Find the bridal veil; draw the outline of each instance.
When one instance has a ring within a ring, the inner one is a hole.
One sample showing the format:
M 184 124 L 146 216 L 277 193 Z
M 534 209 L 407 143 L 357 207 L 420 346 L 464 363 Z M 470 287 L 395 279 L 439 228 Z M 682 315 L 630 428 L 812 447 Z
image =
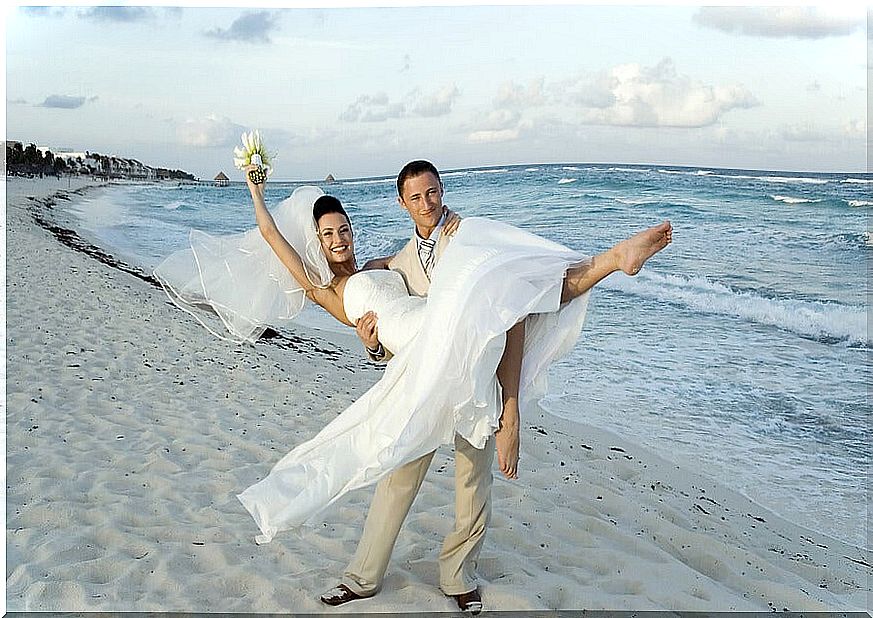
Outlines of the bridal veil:
M 278 326 L 298 315 L 304 305 L 305 291 L 284 266 L 256 228 L 242 233 L 216 237 L 195 228 L 189 234 L 189 247 L 173 253 L 154 269 L 154 274 L 172 301 L 193 316 L 214 335 L 237 342 L 254 342 L 269 325 Z M 304 186 L 297 189 L 270 212 L 282 234 L 302 258 L 310 281 L 317 287 L 326 287 L 332 279 L 332 273 L 321 249 L 312 213 L 314 201 L 325 193 L 315 186 Z M 221 334 L 207 324 L 193 308 L 211 309 L 226 327 L 227 333 Z

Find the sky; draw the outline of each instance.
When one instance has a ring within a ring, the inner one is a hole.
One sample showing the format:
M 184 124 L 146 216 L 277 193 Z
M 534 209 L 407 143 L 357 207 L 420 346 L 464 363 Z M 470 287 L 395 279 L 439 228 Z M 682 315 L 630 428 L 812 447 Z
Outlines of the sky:
M 533 163 L 634 163 L 802 171 L 866 171 L 868 39 L 865 5 L 840 3 L 835 8 L 783 6 L 606 5 L 422 6 L 394 2 L 395 6 L 312 8 L 263 4 L 259 7 L 77 6 L 10 7 L 6 9 L 6 138 L 60 150 L 89 151 L 135 158 L 148 165 L 183 169 L 205 179 L 223 171 L 236 180 L 232 151 L 244 130 L 259 129 L 268 148 L 276 154 L 274 179 L 307 180 L 392 175 L 410 159 L 427 158 L 442 169 Z

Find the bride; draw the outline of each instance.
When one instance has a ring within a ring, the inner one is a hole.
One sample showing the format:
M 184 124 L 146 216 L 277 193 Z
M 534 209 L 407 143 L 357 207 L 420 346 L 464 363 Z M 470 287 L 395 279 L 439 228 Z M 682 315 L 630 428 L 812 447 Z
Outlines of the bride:
M 351 221 L 339 201 L 314 187 L 300 187 L 271 213 L 264 202 L 264 184 L 254 184 L 246 173 L 261 240 L 252 230 L 229 249 L 221 240 L 192 236 L 197 273 L 195 283 L 186 283 L 170 257 L 155 273 L 173 299 L 187 304 L 210 303 L 231 331 L 244 339 L 258 331 L 258 320 L 251 317 L 251 298 L 240 286 L 252 285 L 245 272 L 234 273 L 220 257 L 237 251 L 235 262 L 251 262 L 247 269 L 261 278 L 278 289 L 268 301 L 256 300 L 255 304 L 268 305 L 272 314 L 290 318 L 301 307 L 303 294 L 344 324 L 352 326 L 365 314 L 377 314 L 379 342 L 393 354 L 381 380 L 313 437 L 284 456 L 265 478 L 237 496 L 263 532 L 256 542 L 269 542 L 278 531 L 305 524 L 347 492 L 376 482 L 394 469 L 451 442 L 456 432 L 480 449 L 500 425 L 502 402 L 497 373 L 508 331 L 518 322 L 525 321 L 524 353 L 519 386 L 519 407 L 523 410 L 544 395 L 547 366 L 571 349 L 582 327 L 590 288 L 618 269 L 634 276 L 649 258 L 672 241 L 672 229 L 668 221 L 632 236 L 593 258 L 500 222 L 473 217 L 461 220 L 454 235 L 433 271 L 427 298 L 410 296 L 401 274 L 385 269 L 386 259 L 370 261 L 364 269 L 357 269 Z M 240 285 L 221 299 L 211 298 L 206 287 L 226 287 L 230 277 Z M 255 255 L 264 239 L 282 267 Z M 290 274 L 297 286 L 283 286 L 282 275 Z

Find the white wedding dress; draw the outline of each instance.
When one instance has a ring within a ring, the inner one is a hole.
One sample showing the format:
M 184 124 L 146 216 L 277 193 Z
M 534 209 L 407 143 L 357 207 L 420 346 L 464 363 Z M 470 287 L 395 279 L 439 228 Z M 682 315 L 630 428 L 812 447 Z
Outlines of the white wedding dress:
M 587 308 L 588 293 L 564 305 L 559 302 L 566 268 L 586 260 L 582 254 L 505 224 L 485 219 L 467 218 L 463 222 L 434 269 L 428 298 L 410 297 L 400 274 L 386 270 L 362 271 L 350 277 L 344 291 L 345 311 L 352 322 L 370 309 L 377 313 L 380 341 L 394 353 L 381 380 L 313 437 L 284 456 L 266 477 L 237 496 L 262 530 L 257 543 L 269 542 L 277 532 L 313 521 L 321 511 L 347 492 L 373 483 L 394 469 L 452 441 L 456 432 L 477 448 L 482 448 L 497 427 L 503 404 L 496 371 L 505 343 L 505 332 L 521 319 L 527 319 L 519 403 L 522 419 L 545 392 L 547 366 L 571 349 L 579 335 Z

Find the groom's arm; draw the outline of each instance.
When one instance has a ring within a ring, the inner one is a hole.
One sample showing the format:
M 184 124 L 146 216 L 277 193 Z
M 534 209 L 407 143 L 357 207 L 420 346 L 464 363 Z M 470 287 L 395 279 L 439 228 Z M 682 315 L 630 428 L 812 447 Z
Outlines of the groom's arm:
M 372 259 L 365 263 L 361 270 L 388 269 L 390 261 L 396 256 L 393 255 L 384 257 Z

